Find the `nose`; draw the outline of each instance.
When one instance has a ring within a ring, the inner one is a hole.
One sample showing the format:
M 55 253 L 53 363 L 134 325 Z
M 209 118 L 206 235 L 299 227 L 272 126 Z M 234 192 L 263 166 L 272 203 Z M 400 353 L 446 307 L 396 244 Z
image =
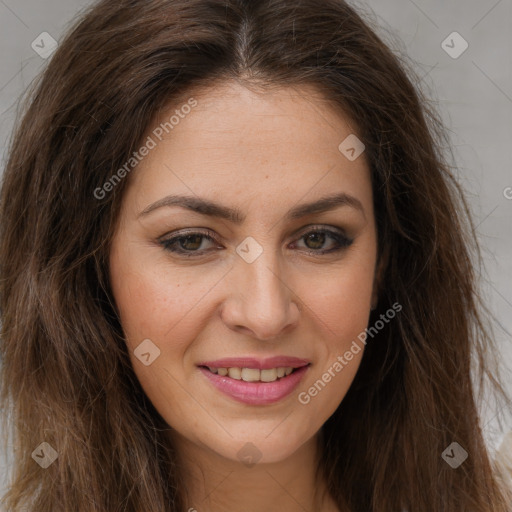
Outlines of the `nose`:
M 221 317 L 224 323 L 231 329 L 239 333 L 244 333 L 261 340 L 272 340 L 290 332 L 299 323 L 300 313 L 298 305 L 299 299 L 293 291 L 293 284 L 288 275 L 282 272 L 278 257 L 269 250 L 265 250 L 254 262 L 248 263 L 242 259 L 237 260 L 234 267 L 227 277 L 227 294 L 221 309 Z

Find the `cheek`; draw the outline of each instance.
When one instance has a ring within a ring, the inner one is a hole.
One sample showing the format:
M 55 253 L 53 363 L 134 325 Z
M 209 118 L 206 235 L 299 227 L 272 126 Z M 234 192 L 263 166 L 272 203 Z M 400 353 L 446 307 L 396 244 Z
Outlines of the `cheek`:
M 144 338 L 151 338 L 158 346 L 171 338 L 179 343 L 170 346 L 165 342 L 166 349 L 177 350 L 180 346 L 179 339 L 189 338 L 194 334 L 185 335 L 184 331 L 198 329 L 198 322 L 191 321 L 201 309 L 201 299 L 208 291 L 208 279 L 199 281 L 188 271 L 171 273 L 165 261 L 148 261 L 148 257 L 140 266 L 136 253 L 128 258 L 118 258 L 114 252 L 111 268 L 111 283 L 127 344 L 133 350 Z
M 203 327 L 199 316 L 201 312 L 201 299 L 208 291 L 207 283 L 194 280 L 186 271 L 170 273 L 162 261 L 149 261 L 146 257 L 143 265 L 137 255 L 137 251 L 123 253 L 122 257 L 113 249 L 111 260 L 111 284 L 134 373 L 147 396 L 169 424 L 179 425 L 182 417 L 189 417 L 187 412 L 190 407 L 190 398 L 183 386 L 186 356 L 192 340 L 196 339 Z M 156 348 L 149 344 L 151 363 L 146 366 L 135 354 L 137 348 L 143 341 L 149 339 Z
M 350 258 L 329 274 L 317 279 L 314 287 L 303 277 L 301 297 L 310 312 L 315 340 L 315 352 L 318 358 L 316 366 L 311 368 L 311 374 L 297 392 L 298 403 L 304 408 L 303 417 L 312 429 L 320 418 L 324 422 L 336 409 L 344 398 L 356 375 L 364 352 L 363 334 L 368 324 L 374 275 L 374 258 L 363 254 L 353 253 Z M 373 254 L 370 250 L 367 254 Z
M 338 350 L 344 350 L 346 345 L 350 345 L 352 339 L 367 327 L 369 317 L 374 278 L 374 268 L 375 262 L 373 257 L 366 257 L 355 252 L 346 261 L 322 275 L 318 275 L 312 280 L 311 276 L 301 276 L 298 294 L 306 307 L 306 312 L 309 308 L 312 321 L 316 321 L 318 331 L 318 338 L 323 339 L 329 351 Z
M 372 281 L 363 273 L 350 272 L 348 269 L 329 279 L 315 290 L 303 293 L 305 304 L 311 308 L 318 320 L 325 328 L 332 336 L 344 338 L 346 334 L 352 332 L 354 328 L 366 327 L 370 307 L 372 287 Z

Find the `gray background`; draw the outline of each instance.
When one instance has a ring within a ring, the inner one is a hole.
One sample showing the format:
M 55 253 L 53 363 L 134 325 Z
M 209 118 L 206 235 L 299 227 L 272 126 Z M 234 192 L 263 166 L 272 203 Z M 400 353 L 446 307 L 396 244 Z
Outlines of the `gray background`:
M 496 335 L 500 348 L 498 356 L 507 367 L 512 368 L 512 344 L 510 336 L 500 329 L 499 324 L 512 333 L 512 187 L 512 121 L 512 0 L 365 0 L 353 3 L 369 13 L 383 29 L 380 33 L 388 43 L 391 32 L 394 47 L 408 55 L 419 77 L 422 86 L 436 103 L 450 131 L 461 181 L 466 189 L 473 211 L 486 264 L 483 287 L 488 305 L 496 317 Z M 43 32 L 48 32 L 58 41 L 74 16 L 91 2 L 83 0 L 0 0 L 0 41 L 1 55 L 0 80 L 0 170 L 4 166 L 6 148 L 16 113 L 18 98 L 36 75 L 44 69 L 46 62 L 32 50 L 31 43 Z M 501 408 L 491 405 L 483 407 L 484 433 L 492 451 L 496 448 L 507 430 L 512 430 L 512 421 L 509 415 L 499 422 Z M 441 43 L 455 30 L 469 43 L 468 50 L 455 60 L 443 50 Z M 512 396 L 512 376 L 508 371 L 505 375 L 509 392 Z M 8 464 L 0 458 L 0 478 Z

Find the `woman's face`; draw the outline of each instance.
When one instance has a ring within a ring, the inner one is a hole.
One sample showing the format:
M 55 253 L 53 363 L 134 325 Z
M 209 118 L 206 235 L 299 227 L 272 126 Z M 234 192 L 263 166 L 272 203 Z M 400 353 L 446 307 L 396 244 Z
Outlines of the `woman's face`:
M 375 297 L 376 236 L 369 169 L 364 153 L 358 159 L 353 137 L 339 147 L 356 129 L 313 90 L 305 86 L 258 94 L 231 82 L 194 94 L 190 102 L 172 106 L 150 129 L 144 140 L 149 150 L 137 168 L 132 171 L 111 253 L 111 283 L 135 373 L 151 402 L 181 439 L 235 461 L 248 456 L 266 463 L 282 460 L 312 439 L 343 399 L 358 369 L 363 350 L 352 350 L 352 359 L 344 357 L 367 327 L 371 304 Z M 225 368 L 212 374 L 206 366 Z

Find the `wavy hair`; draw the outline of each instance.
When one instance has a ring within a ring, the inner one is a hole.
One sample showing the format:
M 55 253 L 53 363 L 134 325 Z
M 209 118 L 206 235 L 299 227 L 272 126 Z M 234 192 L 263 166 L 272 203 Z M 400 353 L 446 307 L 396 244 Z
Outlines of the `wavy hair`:
M 157 113 L 171 103 L 178 105 L 196 86 L 208 87 L 227 79 L 262 89 L 311 84 L 353 121 L 365 146 L 371 173 L 382 276 L 378 308 L 372 312 L 371 324 L 396 301 L 404 308 L 367 345 L 358 373 L 342 403 L 322 427 L 319 467 L 340 510 L 375 512 L 444 512 L 448 511 L 507 512 L 512 502 L 491 460 L 481 432 L 476 384 L 489 381 L 498 393 L 504 393 L 488 357 L 494 348 L 477 285 L 478 248 L 469 209 L 447 158 L 448 139 L 439 118 L 404 59 L 394 53 L 364 16 L 340 0 L 101 0 L 82 13 L 66 35 L 45 70 L 31 88 L 10 144 L 0 197 L 1 403 L 14 454 L 10 489 L 3 498 L 7 512 L 23 510 L 38 512 L 181 512 L 185 509 L 180 467 L 166 432 L 169 428 L 144 393 L 132 369 L 109 282 L 108 265 L 109 250 L 129 175 L 100 200 L 95 193 L 136 151 Z M 59 457 L 44 471 L 29 455 L 43 440 L 55 448 Z M 440 455 L 454 441 L 470 454 L 461 466 L 453 470 Z

